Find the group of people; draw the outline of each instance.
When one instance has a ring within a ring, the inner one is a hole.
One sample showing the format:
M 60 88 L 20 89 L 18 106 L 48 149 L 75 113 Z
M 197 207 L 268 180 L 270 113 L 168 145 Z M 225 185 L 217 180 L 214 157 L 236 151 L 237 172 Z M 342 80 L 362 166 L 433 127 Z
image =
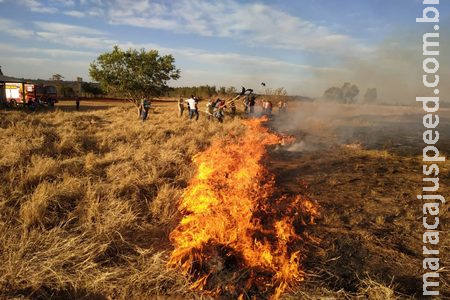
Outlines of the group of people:
M 266 99 L 262 102 L 262 115 L 267 115 L 265 116 L 271 117 L 272 115 L 273 105 L 271 101 Z M 278 103 L 278 113 L 280 116 L 286 113 L 287 111 L 287 102 L 284 100 L 280 100 Z
M 280 100 L 278 104 L 278 110 L 279 114 L 285 114 L 287 111 L 287 101 L 283 100 Z
M 198 102 L 199 102 L 198 98 L 192 95 L 189 99 L 185 100 L 181 97 L 179 98 L 178 103 L 179 116 L 180 118 L 183 114 L 185 108 L 184 104 L 186 103 L 188 109 L 189 119 L 195 118 L 195 120 L 198 120 L 199 116 L 198 107 Z
M 32 111 L 34 111 L 38 110 L 41 105 L 40 100 L 41 99 L 36 98 L 34 99 L 30 99 L 25 103 L 26 107 Z
M 205 112 L 208 119 L 216 119 L 222 123 L 225 116 L 225 111 L 229 106 L 229 113 L 233 118 L 236 114 L 236 105 L 235 101 L 240 97 L 238 96 L 230 100 L 226 101 L 220 98 L 215 99 L 211 99 L 206 103 Z M 186 106 L 188 110 L 188 118 L 198 120 L 199 118 L 199 110 L 198 106 L 199 100 L 196 96 L 192 95 L 186 100 L 181 96 L 178 101 L 178 116 L 182 118 Z M 251 115 L 255 115 L 256 95 L 251 92 L 244 98 L 244 113 Z M 151 103 L 147 98 L 143 98 L 139 107 L 140 117 L 144 122 L 147 118 Z M 262 110 L 261 115 L 265 115 L 271 118 L 273 106 L 271 101 L 265 98 L 262 102 Z M 287 102 L 283 100 L 278 102 L 278 111 L 280 115 L 286 113 L 287 107 Z
M 222 99 L 218 98 L 215 100 L 212 99 L 207 102 L 206 106 L 205 113 L 208 119 L 216 118 L 219 122 L 223 122 L 223 118 L 225 114 L 224 111 L 226 107 L 226 101 Z M 189 119 L 193 119 L 198 120 L 199 116 L 199 112 L 198 105 L 199 99 L 191 94 L 191 97 L 185 100 L 181 96 L 178 101 L 178 114 L 181 118 L 185 109 L 185 102 L 187 105 L 188 111 L 188 115 Z M 230 103 L 231 113 L 236 112 L 236 107 L 233 101 Z

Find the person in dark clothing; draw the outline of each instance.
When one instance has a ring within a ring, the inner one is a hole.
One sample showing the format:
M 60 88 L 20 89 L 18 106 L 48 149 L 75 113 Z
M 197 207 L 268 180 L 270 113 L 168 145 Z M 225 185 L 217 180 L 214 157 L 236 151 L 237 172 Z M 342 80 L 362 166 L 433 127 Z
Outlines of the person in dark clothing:
M 249 102 L 248 100 L 249 109 L 249 113 L 252 114 L 254 113 L 254 107 L 256 103 L 256 95 L 252 93 L 251 93 L 247 96 L 249 96 Z
M 194 98 L 195 102 L 195 112 L 196 110 L 195 114 L 196 114 L 195 120 L 197 121 L 199 118 L 199 112 L 198 108 L 199 98 L 195 96 Z
M 140 106 L 142 122 L 146 120 L 148 116 L 148 112 L 150 108 L 151 105 L 150 100 L 148 100 L 147 98 L 143 98 Z
M 225 100 L 217 99 L 216 104 L 215 102 L 214 113 L 214 117 L 221 123 L 223 122 L 224 112 L 225 107 L 226 109 L 226 104 Z
M 244 100 L 244 112 L 245 114 L 249 113 L 250 108 L 249 107 L 249 101 L 248 97 L 245 97 Z
M 230 113 L 232 117 L 235 117 L 236 113 L 236 105 L 234 100 L 230 102 Z
M 211 120 L 213 118 L 214 114 L 214 109 L 215 101 L 212 99 L 211 99 L 207 102 L 206 106 L 205 113 L 207 117 L 208 120 Z
M 78 111 L 80 107 L 80 100 L 78 96 L 75 97 L 76 110 Z

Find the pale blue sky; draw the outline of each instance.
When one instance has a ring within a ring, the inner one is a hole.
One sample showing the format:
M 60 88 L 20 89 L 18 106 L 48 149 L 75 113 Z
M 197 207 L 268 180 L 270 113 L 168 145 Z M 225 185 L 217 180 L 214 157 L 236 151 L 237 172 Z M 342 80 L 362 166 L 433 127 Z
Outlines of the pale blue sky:
M 415 18 L 420 17 L 425 6 L 422 1 L 410 0 L 340 0 L 275 0 L 249 1 L 227 0 L 222 1 L 180 0 L 169 1 L 133 0 L 0 0 L 0 64 L 5 75 L 29 78 L 48 78 L 57 73 L 72 81 L 79 75 L 86 81 L 90 80 L 88 73 L 89 64 L 101 53 L 111 50 L 113 45 L 129 48 L 157 49 L 163 54 L 170 53 L 174 55 L 177 66 L 182 70 L 182 78 L 172 85 L 198 85 L 203 84 L 260 88 L 259 83 L 263 81 L 272 87 L 284 86 L 290 94 L 300 94 L 313 95 L 321 93 L 326 84 L 349 80 L 357 81 L 360 76 L 351 67 L 355 61 L 384 63 L 385 59 L 379 61 L 379 53 L 394 46 L 404 49 L 419 49 L 420 44 L 405 42 L 405 36 L 421 41 L 421 34 L 416 32 L 429 30 L 431 24 L 415 24 Z M 441 22 L 448 24 L 450 9 L 449 1 L 442 1 L 438 6 Z

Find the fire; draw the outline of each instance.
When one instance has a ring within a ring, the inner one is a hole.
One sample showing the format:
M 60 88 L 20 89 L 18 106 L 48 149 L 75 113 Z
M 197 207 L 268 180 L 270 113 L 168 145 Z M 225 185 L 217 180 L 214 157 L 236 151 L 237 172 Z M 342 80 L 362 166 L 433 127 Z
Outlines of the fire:
M 301 281 L 304 275 L 300 268 L 300 263 L 302 258 L 301 247 L 304 242 L 300 233 L 305 225 L 311 223 L 318 214 L 316 206 L 305 197 L 281 195 L 275 188 L 274 176 L 270 174 L 262 162 L 267 155 L 266 146 L 280 143 L 283 139 L 271 133 L 261 125 L 262 120 L 246 120 L 247 130 L 242 138 L 233 137 L 226 141 L 217 141 L 210 148 L 194 157 L 194 161 L 198 167 L 197 173 L 182 196 L 179 208 L 183 215 L 179 225 L 170 235 L 174 248 L 169 261 L 170 267 L 179 267 L 184 274 L 190 277 L 193 282 L 191 288 L 206 291 L 213 295 L 225 295 L 236 298 L 265 297 L 278 298 L 283 291 Z

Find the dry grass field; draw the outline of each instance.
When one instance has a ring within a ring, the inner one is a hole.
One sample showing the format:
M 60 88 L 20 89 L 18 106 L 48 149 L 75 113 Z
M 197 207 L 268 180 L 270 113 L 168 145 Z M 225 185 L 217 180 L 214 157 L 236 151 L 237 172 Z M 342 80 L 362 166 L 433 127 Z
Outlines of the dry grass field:
M 74 111 L 74 103 L 61 102 L 56 110 L 33 113 L 0 110 L 0 299 L 201 299 L 210 297 L 189 288 L 191 284 L 178 270 L 169 268 L 167 264 L 172 250 L 169 235 L 179 223 L 178 201 L 196 172 L 192 157 L 209 147 L 214 140 L 243 135 L 246 129 L 240 118 L 228 119 L 222 124 L 207 120 L 202 114 L 198 122 L 176 117 L 176 103 L 157 103 L 146 122 L 136 120 L 136 108 L 124 103 L 82 101 L 81 111 Z M 302 269 L 306 274 L 305 280 L 295 288 L 286 290 L 283 299 L 420 299 L 422 288 L 422 206 L 414 196 L 420 193 L 422 182 L 421 152 L 423 147 L 420 109 L 405 107 L 389 107 L 323 106 L 312 103 L 301 103 L 284 118 L 277 118 L 267 125 L 275 131 L 293 135 L 298 139 L 289 146 L 272 145 L 263 163 L 274 174 L 277 189 L 291 195 L 305 195 L 317 203 L 321 216 L 304 234 L 310 237 Z M 441 265 L 449 265 L 449 241 L 450 217 L 444 212 L 441 217 Z M 441 194 L 449 196 L 450 169 L 447 161 L 440 171 Z M 450 297 L 449 273 L 446 267 L 441 272 L 441 296 Z M 441 118 L 441 136 L 449 136 L 450 112 L 444 109 Z M 441 139 L 437 146 L 448 155 L 450 148 L 449 140 Z
M 80 112 L 73 111 L 73 107 L 62 103 L 56 111 L 49 112 L 27 113 L 12 111 L 0 111 L 0 172 L 1 176 L 0 207 L 0 298 L 28 297 L 32 299 L 72 299 L 82 297 L 104 299 L 133 299 L 151 298 L 156 295 L 175 295 L 191 297 L 186 280 L 175 271 L 167 268 L 166 263 L 170 246 L 168 235 L 178 221 L 177 201 L 195 171 L 191 161 L 193 155 L 207 148 L 212 140 L 221 138 L 231 131 L 238 132 L 245 127 L 237 120 L 222 124 L 209 122 L 203 117 L 196 123 L 176 117 L 175 111 L 159 107 L 155 108 L 146 122 L 136 120 L 136 110 L 128 105 L 99 110 L 100 103 L 91 110 L 84 106 Z

